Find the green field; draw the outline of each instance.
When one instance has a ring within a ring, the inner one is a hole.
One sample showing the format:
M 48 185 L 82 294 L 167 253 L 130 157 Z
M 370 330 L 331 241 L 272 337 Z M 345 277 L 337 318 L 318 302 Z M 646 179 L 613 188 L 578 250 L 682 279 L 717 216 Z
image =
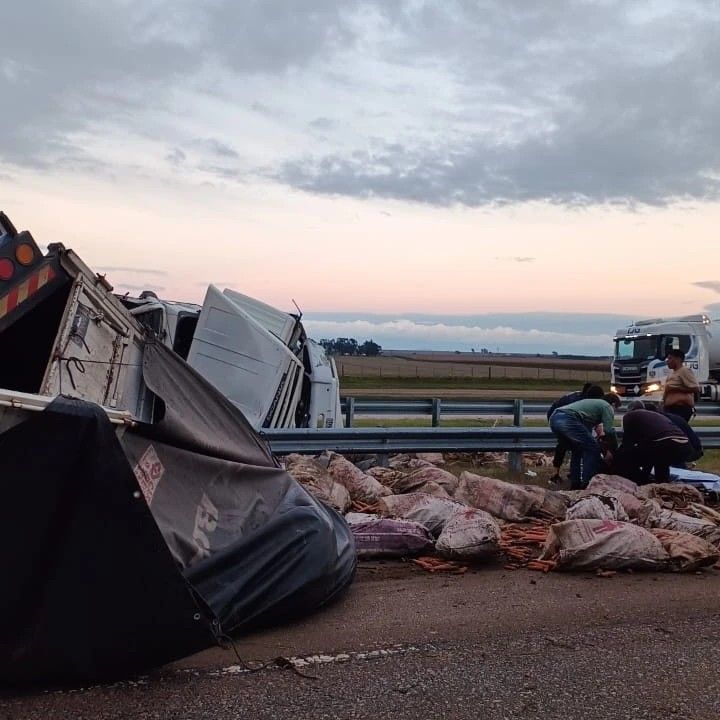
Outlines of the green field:
M 341 393 L 345 394 L 352 389 L 373 389 L 381 390 L 414 389 L 473 390 L 513 390 L 517 391 L 528 390 L 576 390 L 582 382 L 575 380 L 502 378 L 495 379 L 475 378 L 428 377 L 424 378 L 406 377 L 374 377 L 346 376 L 341 378 Z

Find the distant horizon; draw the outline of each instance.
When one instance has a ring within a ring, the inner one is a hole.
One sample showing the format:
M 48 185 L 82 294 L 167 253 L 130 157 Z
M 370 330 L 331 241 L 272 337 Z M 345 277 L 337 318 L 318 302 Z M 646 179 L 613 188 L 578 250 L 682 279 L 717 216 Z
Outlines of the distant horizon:
M 390 354 L 408 353 L 411 354 L 450 354 L 471 355 L 483 357 L 493 356 L 504 357 L 551 357 L 586 359 L 609 359 L 613 355 L 589 355 L 573 353 L 546 353 L 524 352 L 502 352 L 490 351 L 486 353 L 475 351 L 435 350 L 420 348 L 410 348 L 406 349 L 398 348 L 387 348 L 383 347 L 381 352 L 385 355 Z
M 303 322 L 310 337 L 316 340 L 349 337 L 358 341 L 373 340 L 385 350 L 440 352 L 475 352 L 479 354 L 485 349 L 494 353 L 548 354 L 556 353 L 608 358 L 612 351 L 612 342 L 615 332 L 639 317 L 605 313 L 571 313 L 543 312 L 527 313 L 437 314 L 410 313 L 398 314 L 363 313 L 308 313 L 303 314 Z

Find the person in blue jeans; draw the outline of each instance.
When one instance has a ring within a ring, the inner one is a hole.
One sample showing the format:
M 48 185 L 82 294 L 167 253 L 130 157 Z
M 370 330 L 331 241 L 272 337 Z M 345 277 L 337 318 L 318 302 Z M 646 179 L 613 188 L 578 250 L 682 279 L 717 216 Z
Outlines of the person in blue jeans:
M 583 386 L 582 390 L 567 394 L 552 403 L 547 412 L 547 420 L 549 421 L 554 411 L 584 398 L 603 398 L 605 394 L 603 390 L 600 386 L 587 383 Z M 564 462 L 565 457 L 570 448 L 562 439 L 558 439 L 552 463 L 556 470 L 555 474 L 549 479 L 549 483 L 556 484 L 562 481 L 560 474 L 560 470 Z
M 566 443 L 571 451 L 570 478 L 571 489 L 581 489 L 587 486 L 590 480 L 599 470 L 602 458 L 602 451 L 598 441 L 607 436 L 611 437 L 615 436 L 614 423 L 614 409 L 620 406 L 620 398 L 613 393 L 609 393 L 602 399 L 586 398 L 564 406 L 554 411 L 550 419 L 550 428 L 557 438 Z M 594 429 L 598 440 L 592 435 Z

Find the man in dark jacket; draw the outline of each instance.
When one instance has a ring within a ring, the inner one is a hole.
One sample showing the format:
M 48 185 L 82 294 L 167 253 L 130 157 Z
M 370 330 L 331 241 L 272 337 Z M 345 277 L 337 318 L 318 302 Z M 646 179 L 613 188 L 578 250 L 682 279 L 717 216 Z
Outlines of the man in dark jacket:
M 688 437 L 676 423 L 664 414 L 644 409 L 636 409 L 626 412 L 623 418 L 623 437 L 622 442 L 614 458 L 613 471 L 640 484 L 650 483 L 650 473 L 653 468 L 656 483 L 669 482 L 670 477 L 669 468 L 685 463 L 691 455 L 691 447 Z
M 546 414 L 548 421 L 555 410 L 587 397 L 598 399 L 603 397 L 604 393 L 601 387 L 586 382 L 582 389 L 565 395 L 553 402 Z M 552 483 L 558 483 L 562 481 L 559 471 L 563 464 L 567 453 L 571 449 L 570 446 L 563 437 L 559 437 L 557 443 L 554 453 L 553 462 L 553 466 L 556 471 L 553 477 L 548 480 Z
M 690 446 L 690 451 L 687 460 L 689 462 L 693 462 L 699 459 L 703 456 L 704 452 L 701 440 L 686 420 L 679 415 L 674 413 L 664 411 L 653 403 L 634 400 L 629 403 L 627 409 L 629 411 L 639 409 L 643 409 L 657 412 L 666 417 L 681 430 L 687 436 Z M 676 467 L 681 468 L 685 467 L 685 463 L 673 465 Z

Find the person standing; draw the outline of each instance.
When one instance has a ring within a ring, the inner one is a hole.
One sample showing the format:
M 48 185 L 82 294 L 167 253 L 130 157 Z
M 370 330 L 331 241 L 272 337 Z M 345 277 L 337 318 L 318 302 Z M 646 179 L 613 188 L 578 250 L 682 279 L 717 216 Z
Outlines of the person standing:
M 640 484 L 647 484 L 650 480 L 650 471 L 654 468 L 655 481 L 659 483 L 670 482 L 670 466 L 679 466 L 687 461 L 691 452 L 690 442 L 686 434 L 665 414 L 644 409 L 635 409 L 626 412 L 623 418 L 623 439 L 614 459 L 613 471 Z
M 550 419 L 550 427 L 557 438 L 569 446 L 571 453 L 570 477 L 571 489 L 580 489 L 585 487 L 600 468 L 602 453 L 599 443 L 593 436 L 594 429 L 599 441 L 606 436 L 614 436 L 614 408 L 620 407 L 620 397 L 610 392 L 603 399 L 585 398 L 555 410 Z
M 586 397 L 589 397 L 598 399 L 604 397 L 604 392 L 601 387 L 588 382 L 584 384 L 582 390 L 566 394 L 551 404 L 547 412 L 546 416 L 549 422 L 554 411 Z M 560 469 L 564 463 L 565 457 L 570 447 L 563 438 L 558 437 L 557 444 L 554 453 L 552 464 L 555 469 L 555 473 L 548 481 L 552 483 L 558 483 L 562 481 L 560 474 Z
M 672 349 L 667 353 L 666 362 L 671 371 L 666 380 L 662 403 L 664 412 L 676 414 L 689 423 L 694 411 L 695 400 L 699 397 L 699 384 L 692 370 L 684 365 L 685 355 L 683 351 L 678 349 Z

